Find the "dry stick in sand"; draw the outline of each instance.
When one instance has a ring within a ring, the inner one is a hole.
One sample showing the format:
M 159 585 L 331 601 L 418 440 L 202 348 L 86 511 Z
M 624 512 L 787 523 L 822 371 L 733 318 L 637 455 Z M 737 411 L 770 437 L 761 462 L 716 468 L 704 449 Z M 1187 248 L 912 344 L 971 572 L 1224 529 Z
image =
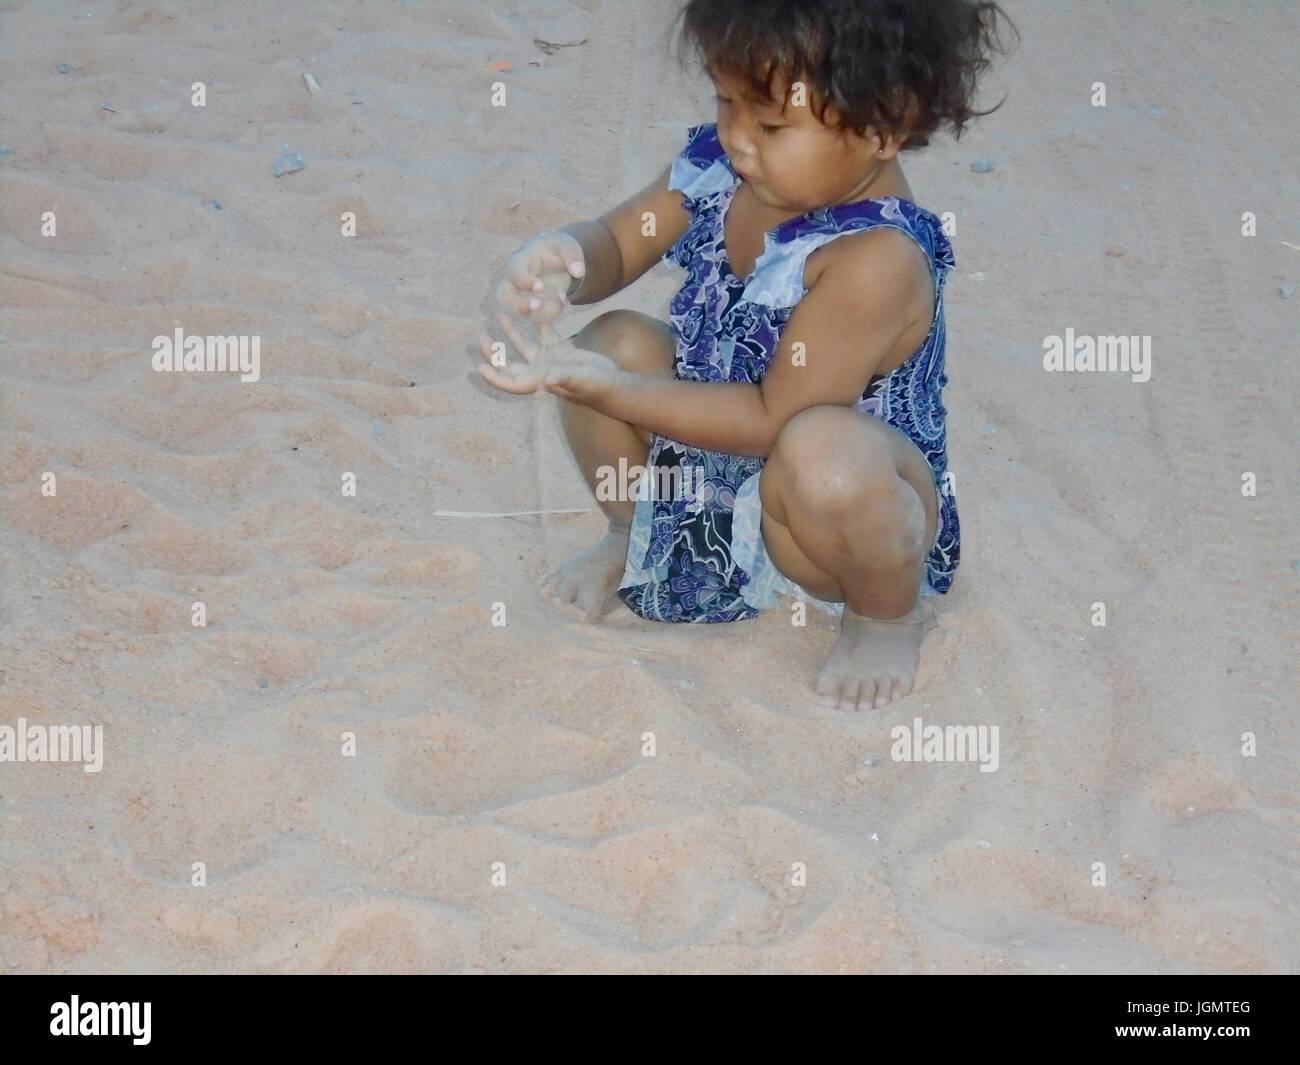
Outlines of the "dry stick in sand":
M 441 517 L 476 518 L 480 517 L 491 518 L 497 518 L 544 515 L 553 514 L 576 514 L 589 512 L 590 508 L 572 508 L 570 509 L 546 509 L 505 512 L 472 512 L 441 510 L 433 512 L 433 516 Z

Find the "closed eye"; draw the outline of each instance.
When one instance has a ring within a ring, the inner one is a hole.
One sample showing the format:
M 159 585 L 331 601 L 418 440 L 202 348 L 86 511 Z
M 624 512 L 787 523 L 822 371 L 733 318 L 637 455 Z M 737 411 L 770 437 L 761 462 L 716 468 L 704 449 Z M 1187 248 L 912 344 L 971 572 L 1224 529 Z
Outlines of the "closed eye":
M 766 135 L 770 135 L 785 127 L 759 122 L 757 127 Z M 724 97 L 720 94 L 715 94 L 716 101 L 720 104 L 731 104 L 733 101 L 726 97 Z

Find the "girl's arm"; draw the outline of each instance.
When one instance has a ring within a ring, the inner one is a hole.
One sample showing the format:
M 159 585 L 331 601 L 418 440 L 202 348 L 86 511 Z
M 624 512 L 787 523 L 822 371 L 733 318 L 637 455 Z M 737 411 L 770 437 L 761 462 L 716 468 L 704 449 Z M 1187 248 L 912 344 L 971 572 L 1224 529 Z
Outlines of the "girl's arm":
M 933 311 L 933 286 L 928 265 L 913 241 L 895 231 L 883 229 L 841 238 L 833 256 L 793 312 L 761 384 L 684 381 L 621 371 L 617 385 L 594 406 L 601 412 L 690 446 L 740 455 L 767 457 L 786 423 L 799 411 L 818 405 L 852 406 L 909 328 L 918 333 Z
M 597 303 L 630 285 L 652 267 L 686 230 L 690 217 L 683 206 L 681 193 L 667 188 L 671 167 L 648 186 L 598 219 L 578 222 L 563 227 L 561 231 L 573 236 L 583 248 L 586 273 L 571 284 L 569 301 L 576 305 Z M 652 235 L 642 235 L 649 228 Z M 647 215 L 654 221 L 648 225 Z

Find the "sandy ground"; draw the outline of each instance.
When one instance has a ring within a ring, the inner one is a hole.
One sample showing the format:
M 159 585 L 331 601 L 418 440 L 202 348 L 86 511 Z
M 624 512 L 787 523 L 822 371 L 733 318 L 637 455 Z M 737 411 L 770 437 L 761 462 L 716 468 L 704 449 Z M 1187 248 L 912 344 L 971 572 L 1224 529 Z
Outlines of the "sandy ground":
M 1278 291 L 1300 279 L 1295 138 L 1294 3 L 1012 3 L 1024 41 L 986 87 L 1009 102 L 957 144 L 942 138 L 907 165 L 918 199 L 959 222 L 948 298 L 951 449 L 964 529 L 962 569 L 924 649 L 921 691 L 880 713 L 819 710 L 807 695 L 836 631 L 821 614 L 797 630 L 781 612 L 732 626 L 654 626 L 623 610 L 591 628 L 538 597 L 539 576 L 603 529 L 597 511 L 545 519 L 449 519 L 433 513 L 591 506 L 560 441 L 554 400 L 506 398 L 471 378 L 470 344 L 500 260 L 534 232 L 601 213 L 655 175 L 712 109 L 704 83 L 681 77 L 662 49 L 669 2 L 318 3 L 306 21 L 287 3 L 8 3 L 0 5 L 4 337 L 0 347 L 0 501 L 4 505 L 0 725 L 102 724 L 104 767 L 0 762 L 0 965 L 7 971 L 676 971 L 1259 972 L 1299 970 L 1295 692 L 1296 300 Z M 262 380 L 153 372 L 151 339 L 179 325 L 189 334 L 260 334 Z M 1152 336 L 1153 378 L 1043 372 L 1043 339 L 1064 332 Z M 890 729 L 919 715 L 925 723 L 999 726 L 1001 767 L 892 761 Z M 677 277 L 662 264 L 629 292 L 568 319 L 572 328 L 612 305 L 664 315 Z M 287 143 L 307 168 L 275 179 L 271 163 Z M 506 108 L 489 107 L 496 79 L 509 86 Z M 341 212 L 357 213 L 357 236 L 340 235 Z M 1090 106 L 1093 82 L 1107 83 L 1107 107 Z M 207 107 L 190 106 L 193 82 L 207 84 Z

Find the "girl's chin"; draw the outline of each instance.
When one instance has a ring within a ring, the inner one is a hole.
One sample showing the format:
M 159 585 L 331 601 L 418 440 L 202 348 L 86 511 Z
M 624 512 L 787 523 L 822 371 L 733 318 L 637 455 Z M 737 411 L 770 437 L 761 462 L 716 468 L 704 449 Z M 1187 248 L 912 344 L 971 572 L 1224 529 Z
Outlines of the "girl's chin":
M 783 200 L 776 196 L 764 185 L 750 181 L 752 195 L 764 206 L 778 210 L 790 210 Z

